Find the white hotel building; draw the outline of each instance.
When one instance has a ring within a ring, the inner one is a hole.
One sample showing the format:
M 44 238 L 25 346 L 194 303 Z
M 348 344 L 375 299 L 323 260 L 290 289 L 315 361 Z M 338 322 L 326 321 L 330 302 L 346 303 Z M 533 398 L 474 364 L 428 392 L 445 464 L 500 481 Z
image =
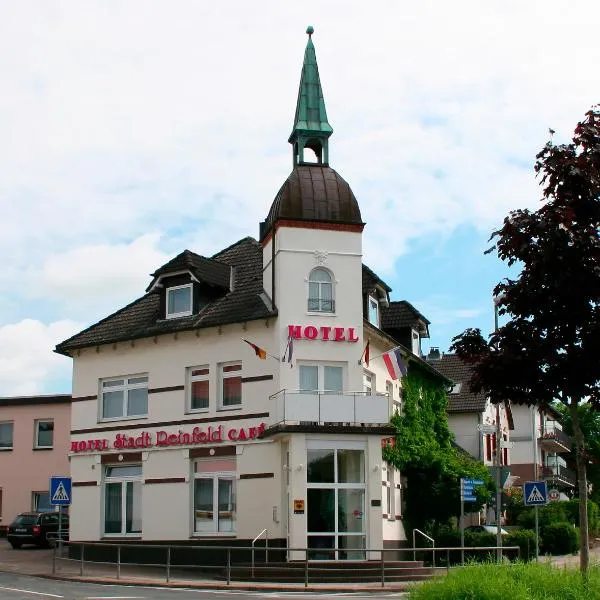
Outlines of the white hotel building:
M 363 224 L 358 203 L 347 182 L 329 166 L 329 140 L 332 130 L 327 120 L 313 43 L 308 37 L 293 130 L 289 140 L 293 148 L 293 170 L 277 194 L 260 229 L 260 241 L 247 237 L 209 258 L 186 250 L 156 270 L 143 297 L 58 345 L 57 351 L 73 358 L 73 390 L 70 455 L 73 496 L 70 524 L 72 541 L 124 540 L 147 543 L 247 544 L 265 528 L 271 543 L 290 548 L 315 548 L 312 558 L 362 559 L 380 557 L 362 550 L 394 547 L 407 541 L 402 519 L 401 477 L 382 462 L 382 441 L 393 435 L 388 418 L 400 405 L 400 381 L 391 381 L 380 354 L 399 345 L 408 365 L 445 379 L 420 357 L 420 337 L 428 335 L 427 321 L 406 303 L 389 301 L 390 288 L 362 263 Z M 263 361 L 242 338 L 268 352 Z M 368 341 L 372 358 L 367 367 L 361 357 Z M 315 152 L 318 162 L 305 162 L 307 148 Z M 290 333 L 293 352 L 288 362 Z

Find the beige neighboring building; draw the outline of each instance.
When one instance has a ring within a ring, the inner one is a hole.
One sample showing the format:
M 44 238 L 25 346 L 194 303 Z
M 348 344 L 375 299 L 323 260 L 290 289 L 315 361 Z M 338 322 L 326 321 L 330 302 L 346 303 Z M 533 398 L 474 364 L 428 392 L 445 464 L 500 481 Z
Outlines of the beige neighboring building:
M 49 499 L 49 478 L 53 475 L 69 475 L 68 447 L 70 434 L 71 395 L 44 395 L 42 396 L 14 397 L 0 398 L 0 531 L 4 531 L 18 513 L 31 510 L 52 510 Z

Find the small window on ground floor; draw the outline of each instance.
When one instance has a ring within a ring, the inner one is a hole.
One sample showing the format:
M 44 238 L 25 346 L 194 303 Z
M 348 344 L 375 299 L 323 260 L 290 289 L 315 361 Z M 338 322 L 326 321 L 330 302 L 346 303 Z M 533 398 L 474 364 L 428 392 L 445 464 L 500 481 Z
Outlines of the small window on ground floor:
M 236 463 L 235 458 L 208 459 L 200 459 L 194 462 L 193 495 L 193 521 L 195 534 L 233 533 L 236 529 Z
M 49 492 L 43 491 L 38 492 L 32 492 L 32 509 L 39 512 L 46 511 L 50 511 L 54 510 L 54 506 L 50 502 Z

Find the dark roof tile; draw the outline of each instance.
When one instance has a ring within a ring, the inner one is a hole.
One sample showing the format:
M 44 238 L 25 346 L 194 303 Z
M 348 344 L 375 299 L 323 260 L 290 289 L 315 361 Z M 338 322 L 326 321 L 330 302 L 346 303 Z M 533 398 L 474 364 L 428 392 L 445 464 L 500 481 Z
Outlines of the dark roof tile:
M 449 379 L 457 384 L 461 384 L 459 393 L 455 394 L 449 394 L 448 413 L 484 412 L 487 404 L 487 399 L 485 395 L 480 393 L 476 394 L 470 391 L 469 383 L 472 371 L 472 367 L 466 363 L 460 360 L 458 356 L 454 354 L 443 354 L 440 359 L 429 359 L 428 362 Z
M 383 329 L 397 329 L 405 327 L 413 327 L 419 321 L 423 321 L 427 326 L 431 322 L 425 317 L 411 304 L 405 300 L 391 302 L 388 308 L 383 307 L 381 313 L 382 323 Z
M 112 343 L 163 334 L 253 320 L 273 316 L 277 313 L 267 306 L 261 297 L 262 291 L 262 249 L 256 240 L 247 237 L 207 259 L 198 255 L 188 256 L 182 260 L 191 260 L 195 265 L 218 264 L 222 264 L 233 270 L 233 288 L 221 297 L 203 307 L 198 314 L 176 319 L 161 319 L 159 314 L 160 300 L 160 290 L 154 290 L 81 332 L 57 345 L 56 352 L 63 353 L 79 348 Z
M 161 276 L 184 270 L 190 271 L 198 280 L 227 289 L 229 289 L 231 273 L 231 265 L 213 258 L 207 258 L 194 253 L 186 249 L 178 255 L 155 271 L 152 275 L 155 279 Z

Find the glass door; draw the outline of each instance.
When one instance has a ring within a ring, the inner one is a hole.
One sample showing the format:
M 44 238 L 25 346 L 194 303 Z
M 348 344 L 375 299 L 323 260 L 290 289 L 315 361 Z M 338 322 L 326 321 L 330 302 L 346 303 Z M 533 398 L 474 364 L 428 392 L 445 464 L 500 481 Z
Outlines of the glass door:
M 365 463 L 364 450 L 345 448 L 308 448 L 307 465 L 307 538 L 308 548 L 314 549 L 309 553 L 310 560 L 365 560 L 366 529 L 365 516 Z

